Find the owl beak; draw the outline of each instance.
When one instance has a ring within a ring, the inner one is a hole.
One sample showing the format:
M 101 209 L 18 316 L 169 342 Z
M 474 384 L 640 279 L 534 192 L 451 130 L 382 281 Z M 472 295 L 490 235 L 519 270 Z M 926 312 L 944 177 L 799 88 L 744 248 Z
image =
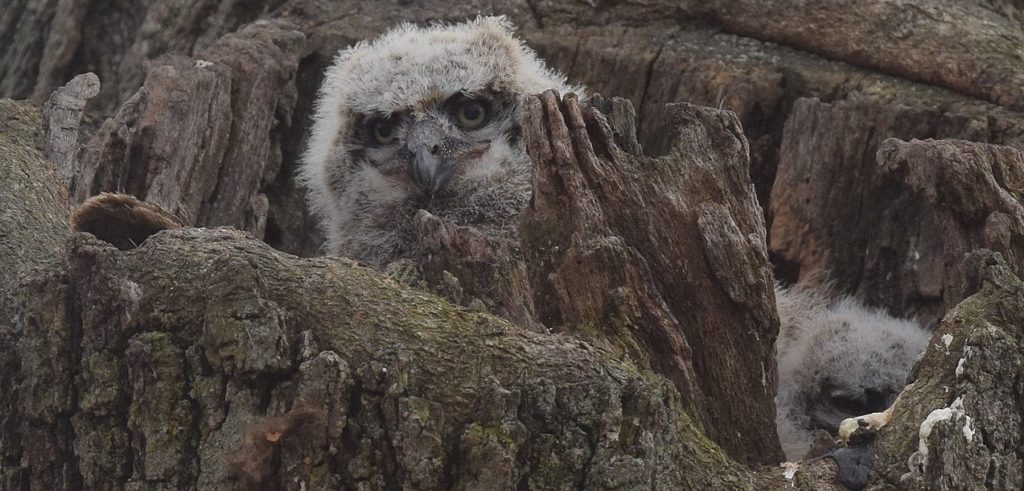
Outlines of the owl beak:
M 444 158 L 439 155 L 438 145 L 430 146 L 421 143 L 414 151 L 414 158 L 408 163 L 406 171 L 417 186 L 431 197 L 444 188 L 451 178 L 453 173 L 453 166 Z

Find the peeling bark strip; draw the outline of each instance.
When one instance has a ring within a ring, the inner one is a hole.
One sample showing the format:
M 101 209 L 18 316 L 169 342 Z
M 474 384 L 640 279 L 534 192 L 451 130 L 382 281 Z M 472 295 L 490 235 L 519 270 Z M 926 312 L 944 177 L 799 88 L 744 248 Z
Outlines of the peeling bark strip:
M 43 154 L 55 167 L 63 179 L 62 184 L 70 189 L 76 174 L 80 168 L 77 162 L 79 147 L 79 130 L 87 101 L 99 93 L 100 83 L 95 74 L 87 73 L 76 77 L 67 84 L 54 92 L 43 106 L 44 128 L 47 136 Z
M 698 423 L 732 457 L 747 464 L 780 462 L 781 454 L 774 423 L 775 366 L 773 345 L 778 329 L 762 216 L 748 173 L 747 144 L 733 113 L 687 105 L 670 105 L 665 139 L 674 143 L 667 155 L 656 159 L 644 156 L 635 138 L 635 113 L 628 101 L 616 98 L 606 101 L 595 95 L 594 109 L 569 94 L 563 101 L 550 91 L 528 105 L 523 132 L 534 167 L 533 199 L 522 220 L 521 240 L 540 321 L 550 327 L 586 337 L 656 370 L 675 384 Z

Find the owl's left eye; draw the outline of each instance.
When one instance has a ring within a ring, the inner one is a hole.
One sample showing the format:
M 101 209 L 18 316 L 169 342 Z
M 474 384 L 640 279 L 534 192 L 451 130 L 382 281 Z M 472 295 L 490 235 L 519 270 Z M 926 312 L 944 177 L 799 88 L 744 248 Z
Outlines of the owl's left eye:
M 392 143 L 397 139 L 397 122 L 391 118 L 387 118 L 377 120 L 371 123 L 371 129 L 373 137 L 377 144 L 386 145 Z
M 457 120 L 460 126 L 469 129 L 476 129 L 482 127 L 487 120 L 488 115 L 487 110 L 487 106 L 483 103 L 479 101 L 469 100 L 460 105 L 456 112 Z

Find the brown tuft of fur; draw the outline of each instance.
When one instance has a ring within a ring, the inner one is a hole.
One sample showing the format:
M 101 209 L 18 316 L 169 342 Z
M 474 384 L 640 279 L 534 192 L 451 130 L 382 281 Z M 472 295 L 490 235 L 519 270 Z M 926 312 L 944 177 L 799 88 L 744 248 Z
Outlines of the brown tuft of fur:
M 87 200 L 72 212 L 70 226 L 73 231 L 87 232 L 104 241 L 112 244 L 122 251 L 136 248 L 148 237 L 162 230 L 180 228 L 185 224 L 183 219 L 154 204 L 142 201 L 130 195 L 113 193 L 102 193 Z
M 243 445 L 231 460 L 232 475 L 239 489 L 260 489 L 266 487 L 276 468 L 274 463 L 278 447 L 283 439 L 299 437 L 307 428 L 316 427 L 318 422 L 323 421 L 323 411 L 309 407 L 301 400 L 296 402 L 292 409 L 284 415 L 269 417 L 250 426 L 246 433 Z

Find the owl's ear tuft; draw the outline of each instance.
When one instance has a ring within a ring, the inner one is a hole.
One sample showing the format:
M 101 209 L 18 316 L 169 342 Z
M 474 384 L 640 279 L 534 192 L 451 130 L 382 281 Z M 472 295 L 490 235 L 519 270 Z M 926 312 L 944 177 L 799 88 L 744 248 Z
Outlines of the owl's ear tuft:
M 162 230 L 175 229 L 184 226 L 184 219 L 169 212 L 155 204 L 142 201 L 130 195 L 113 193 L 103 193 L 87 200 L 73 211 L 70 222 L 72 231 L 89 233 L 121 250 L 128 250 L 136 248 L 150 236 Z
M 515 28 L 514 24 L 509 20 L 507 16 L 501 15 L 496 16 L 480 16 L 475 19 L 471 23 L 478 26 L 502 32 L 510 36 L 514 34 Z

